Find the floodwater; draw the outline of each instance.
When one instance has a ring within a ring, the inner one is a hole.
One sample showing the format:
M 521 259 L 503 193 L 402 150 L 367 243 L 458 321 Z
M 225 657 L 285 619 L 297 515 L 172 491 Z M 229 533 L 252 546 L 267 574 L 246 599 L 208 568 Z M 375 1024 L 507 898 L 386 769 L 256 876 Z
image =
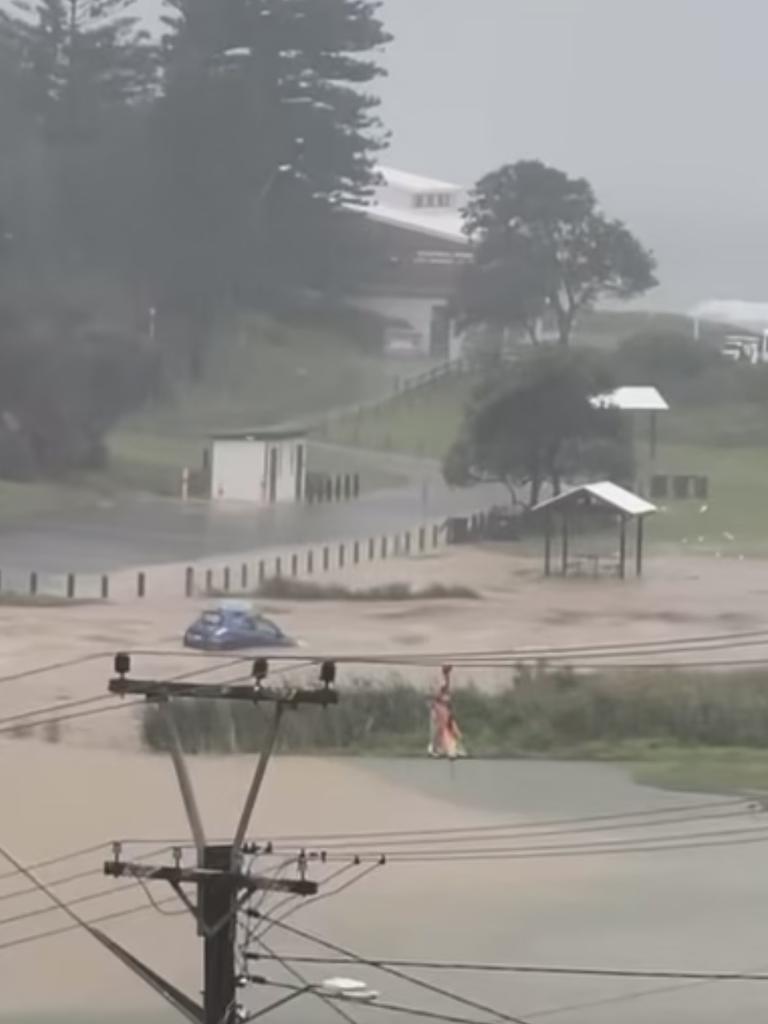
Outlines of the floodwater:
M 589 967 L 751 971 L 768 968 L 764 906 L 768 892 L 764 844 L 728 848 L 433 863 L 392 863 L 371 871 L 355 885 L 294 915 L 290 923 L 354 950 L 363 957 L 466 960 Z M 274 762 L 254 824 L 260 835 L 432 828 L 565 819 L 703 804 L 712 798 L 666 793 L 636 786 L 621 767 L 579 764 L 498 762 L 373 761 L 280 758 Z M 27 861 L 119 835 L 175 838 L 183 826 L 170 768 L 164 758 L 43 746 L 19 741 L 0 746 L 4 778 L 13 766 L 29 797 L 21 807 L 8 786 L 0 797 L 1 840 Z M 478 975 L 443 972 L 422 977 L 527 1021 L 562 1020 L 568 1024 L 664 1021 L 721 1024 L 723 1019 L 753 1020 L 768 1009 L 767 984 L 520 975 Z M 5 1020 L 33 1024 L 135 1024 L 165 1024 L 178 1018 L 80 933 L 0 951 L 0 1002 Z M 189 917 L 161 917 L 152 911 L 107 926 L 108 932 L 193 994 L 199 984 L 199 953 Z M 218 835 L 231 826 L 247 782 L 250 766 L 242 759 L 204 759 L 193 765 L 206 818 Z M 489 1016 L 365 967 L 303 965 L 298 968 L 313 981 L 339 974 L 360 978 L 382 992 L 382 1000 L 483 1022 Z M 0 943 L 63 923 L 55 913 L 21 925 L 3 923 L 7 915 L 27 907 L 18 900 L 0 903 Z M 277 1011 L 271 1019 L 299 1024 L 333 1019 L 332 1011 L 306 995 Z M 561 844 L 654 836 L 644 825 L 623 833 L 565 834 L 536 842 Z M 275 927 L 267 941 L 281 954 L 323 955 L 323 950 Z M 667 829 L 692 835 L 705 829 L 760 827 L 757 814 L 733 822 L 703 821 Z M 354 1006 L 350 1011 L 359 1022 L 402 1020 L 383 1009 Z M 279 997 L 280 989 L 244 992 L 245 1004 L 254 1011 Z M 82 912 L 104 913 L 125 905 L 126 896 L 86 904 Z M 256 968 L 275 981 L 288 981 L 277 963 L 264 961 Z M 95 877 L 78 893 L 99 891 L 110 881 Z M 356 875 L 352 867 L 330 889 Z M 483 845 L 476 836 L 460 846 Z

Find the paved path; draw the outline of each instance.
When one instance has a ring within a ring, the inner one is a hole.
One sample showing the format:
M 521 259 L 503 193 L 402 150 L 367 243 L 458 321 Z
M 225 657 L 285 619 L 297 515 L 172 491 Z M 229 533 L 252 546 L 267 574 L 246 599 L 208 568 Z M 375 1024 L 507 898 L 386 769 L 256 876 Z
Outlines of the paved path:
M 44 573 L 80 572 L 87 573 L 108 572 L 131 566 L 190 561 L 239 552 L 374 535 L 412 527 L 427 519 L 474 511 L 503 499 L 503 492 L 492 486 L 456 492 L 446 487 L 434 461 L 372 453 L 365 458 L 383 471 L 405 477 L 407 482 L 396 488 L 370 493 L 350 503 L 306 506 L 280 506 L 257 510 L 243 505 L 226 506 L 197 501 L 187 503 L 144 496 L 132 496 L 84 510 L 42 516 L 29 523 L 0 530 L 0 570 L 34 569 Z

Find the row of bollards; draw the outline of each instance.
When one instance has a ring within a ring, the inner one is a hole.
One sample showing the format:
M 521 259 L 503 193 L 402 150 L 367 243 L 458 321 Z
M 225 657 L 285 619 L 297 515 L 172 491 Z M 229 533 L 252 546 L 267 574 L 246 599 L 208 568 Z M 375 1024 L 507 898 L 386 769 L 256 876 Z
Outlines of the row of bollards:
M 252 587 L 256 590 L 269 578 L 309 576 L 367 562 L 414 554 L 425 554 L 429 548 L 436 549 L 440 543 L 441 526 L 435 525 L 393 536 L 372 537 L 367 539 L 325 544 L 321 547 L 260 560 L 254 564 L 242 563 L 237 572 L 230 566 L 224 566 L 217 575 L 212 568 L 205 568 L 203 577 L 204 593 L 209 594 L 238 592 L 245 593 Z M 65 579 L 65 592 L 67 600 L 94 599 L 93 589 L 78 586 L 78 575 L 70 572 Z M 184 570 L 184 595 L 190 598 L 197 594 L 198 571 L 192 565 Z M 148 574 L 142 569 L 135 576 L 135 596 L 140 599 L 148 597 Z M 40 595 L 40 575 L 34 570 L 28 576 L 28 594 L 33 597 Z M 99 576 L 98 594 L 101 600 L 108 600 L 111 592 L 109 575 Z M 4 582 L 0 573 L 0 592 Z

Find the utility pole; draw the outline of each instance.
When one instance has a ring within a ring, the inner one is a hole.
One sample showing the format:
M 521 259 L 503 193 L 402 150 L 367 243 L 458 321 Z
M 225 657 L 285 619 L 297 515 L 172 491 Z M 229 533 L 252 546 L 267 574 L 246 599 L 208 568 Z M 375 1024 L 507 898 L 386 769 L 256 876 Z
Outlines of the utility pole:
M 168 731 L 169 747 L 196 852 L 196 866 L 184 866 L 180 851 L 175 851 L 174 864 L 160 867 L 122 861 L 120 844 L 115 844 L 114 857 L 104 865 L 105 874 L 112 877 L 168 882 L 197 920 L 197 931 L 203 942 L 203 1003 L 202 1007 L 115 943 L 112 952 L 188 1019 L 199 1024 L 235 1024 L 239 1020 L 237 1003 L 236 934 L 239 909 L 256 891 L 274 891 L 309 897 L 318 891 L 317 884 L 306 879 L 300 870 L 298 878 L 270 878 L 243 871 L 243 849 L 252 814 L 276 741 L 284 711 L 307 705 L 326 707 L 338 703 L 335 681 L 335 664 L 325 661 L 320 668 L 320 686 L 306 689 L 266 687 L 268 665 L 264 658 L 254 661 L 252 684 L 202 684 L 129 679 L 131 665 L 129 655 L 119 653 L 115 659 L 116 676 L 109 683 L 109 692 L 119 696 L 140 695 L 159 705 Z M 273 705 L 274 713 L 231 844 L 208 844 L 181 742 L 171 710 L 173 700 L 186 699 L 235 701 Z M 195 886 L 196 897 L 193 901 L 184 886 Z

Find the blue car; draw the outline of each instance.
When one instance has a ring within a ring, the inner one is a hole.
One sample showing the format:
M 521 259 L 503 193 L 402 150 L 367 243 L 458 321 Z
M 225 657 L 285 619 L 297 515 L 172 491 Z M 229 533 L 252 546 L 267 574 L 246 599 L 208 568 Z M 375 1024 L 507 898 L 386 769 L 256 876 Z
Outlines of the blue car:
M 287 647 L 296 646 L 295 641 L 285 635 L 275 623 L 253 612 L 249 607 L 223 604 L 217 608 L 205 611 L 185 632 L 183 642 L 185 647 L 209 651 L 232 650 L 238 649 Z

